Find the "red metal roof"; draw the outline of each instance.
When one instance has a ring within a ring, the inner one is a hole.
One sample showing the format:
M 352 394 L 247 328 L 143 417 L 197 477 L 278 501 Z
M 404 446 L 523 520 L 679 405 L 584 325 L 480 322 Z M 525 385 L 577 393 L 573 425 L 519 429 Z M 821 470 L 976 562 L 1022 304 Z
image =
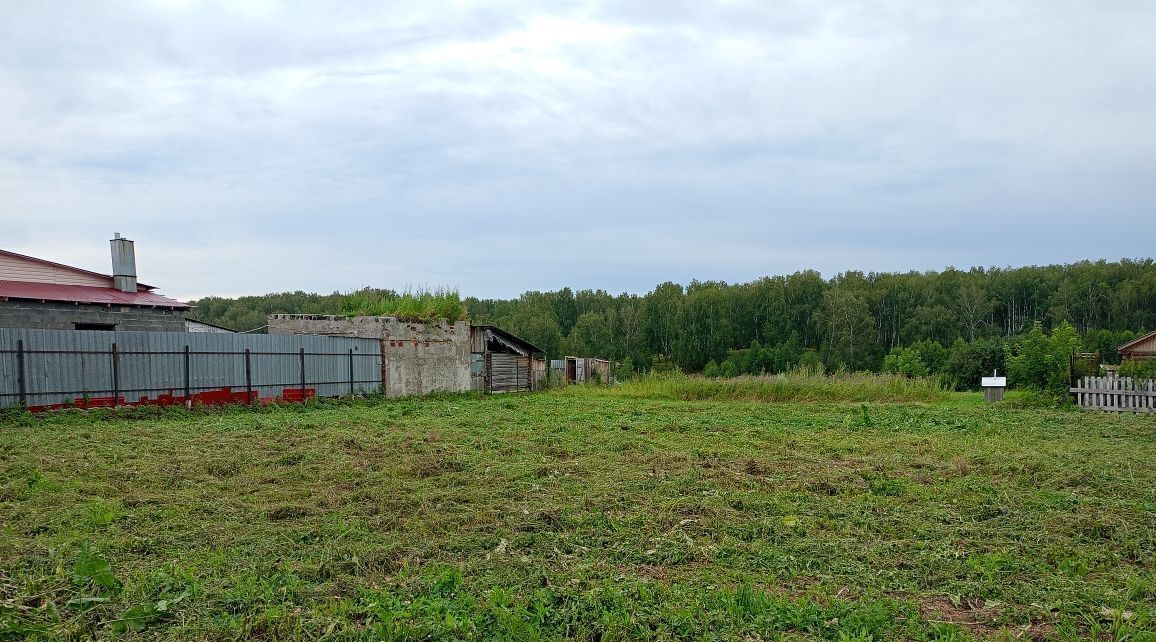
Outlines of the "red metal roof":
M 0 281 L 0 299 L 7 298 L 94 304 L 124 305 L 181 309 L 190 309 L 187 304 L 148 291 L 124 292 L 111 287 L 107 288 L 18 281 Z

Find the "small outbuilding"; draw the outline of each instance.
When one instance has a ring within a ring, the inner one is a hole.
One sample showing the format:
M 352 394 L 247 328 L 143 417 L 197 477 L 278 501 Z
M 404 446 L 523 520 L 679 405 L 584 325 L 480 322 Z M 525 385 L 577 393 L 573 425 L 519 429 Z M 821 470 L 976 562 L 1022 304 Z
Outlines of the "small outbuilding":
M 567 356 L 563 359 L 550 361 L 551 369 L 556 372 L 559 379 L 568 383 L 578 383 L 595 382 L 609 384 L 611 380 L 611 363 L 608 359 L 599 358 Z
M 533 391 L 544 369 L 535 367 L 534 355 L 543 353 L 542 349 L 529 342 L 499 328 L 487 325 L 473 325 L 471 329 L 471 343 L 470 366 L 471 389 L 489 392 Z
M 269 334 L 301 334 L 374 338 L 380 340 L 382 357 L 382 389 L 388 397 L 427 394 L 434 391 L 463 392 L 474 390 L 489 392 L 533 391 L 545 370 L 533 355 L 544 352 L 533 344 L 497 327 L 485 325 L 472 325 L 465 321 L 428 323 L 389 317 L 272 314 L 268 318 Z
M 1117 349 L 1122 361 L 1138 359 L 1156 359 L 1156 330 L 1132 341 L 1122 345 Z
M 156 288 L 137 281 L 134 242 L 117 234 L 111 241 L 112 274 L 104 274 L 0 249 L 0 327 L 65 330 L 151 331 L 184 332 L 190 305 L 163 296 L 155 292 Z

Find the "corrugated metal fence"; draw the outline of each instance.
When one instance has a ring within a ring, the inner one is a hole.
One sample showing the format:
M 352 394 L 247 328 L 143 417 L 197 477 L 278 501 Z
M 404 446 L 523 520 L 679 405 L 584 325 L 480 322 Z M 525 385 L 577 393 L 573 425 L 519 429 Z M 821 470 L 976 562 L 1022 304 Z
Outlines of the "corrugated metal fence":
M 338 396 L 360 391 L 379 392 L 381 387 L 381 343 L 375 339 L 298 335 L 270 335 L 158 332 L 68 331 L 0 328 L 0 406 L 24 405 L 35 407 L 72 403 L 82 399 L 107 398 L 113 405 L 120 403 L 197 400 L 196 393 L 220 395 L 225 387 L 244 395 L 243 399 L 266 398 L 298 399 L 310 396 Z

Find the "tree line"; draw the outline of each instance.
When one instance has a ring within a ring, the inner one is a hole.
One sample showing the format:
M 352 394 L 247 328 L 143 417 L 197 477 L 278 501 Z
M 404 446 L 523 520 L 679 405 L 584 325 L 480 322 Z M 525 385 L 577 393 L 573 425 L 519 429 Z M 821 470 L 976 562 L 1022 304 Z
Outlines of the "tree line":
M 897 273 L 844 272 L 827 279 L 812 270 L 735 284 L 718 281 L 694 281 L 685 286 L 667 281 L 645 294 L 611 294 L 603 290 L 529 291 L 514 299 L 463 299 L 473 323 L 497 325 L 536 344 L 552 357 L 564 355 L 601 356 L 623 363 L 623 374 L 667 366 L 700 373 L 712 365 L 720 374 L 782 371 L 801 364 L 848 370 L 939 372 L 953 359 L 984 367 L 978 373 L 1005 366 L 1007 352 L 1035 329 L 1046 334 L 1067 323 L 1079 339 L 1079 349 L 1101 353 L 1111 363 L 1118 345 L 1156 326 L 1156 266 L 1150 258 L 1041 266 Z M 211 298 L 196 302 L 195 318 L 232 327 L 263 325 L 265 313 L 340 313 L 342 294 L 311 295 L 300 292 L 235 299 Z

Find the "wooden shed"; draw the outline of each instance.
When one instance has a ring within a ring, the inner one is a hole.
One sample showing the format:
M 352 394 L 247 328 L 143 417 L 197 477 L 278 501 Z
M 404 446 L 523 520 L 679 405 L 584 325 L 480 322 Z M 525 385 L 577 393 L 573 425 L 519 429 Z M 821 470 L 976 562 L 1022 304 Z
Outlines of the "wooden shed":
M 471 339 L 470 372 L 472 389 L 493 392 L 533 391 L 540 374 L 535 372 L 533 355 L 544 351 L 529 342 L 494 326 L 476 326 L 471 326 Z
M 1122 360 L 1141 359 L 1151 359 L 1156 358 L 1156 330 L 1132 341 L 1120 346 L 1118 350 Z
M 559 379 L 568 383 L 584 383 L 591 381 L 608 384 L 611 382 L 611 368 L 612 364 L 608 359 L 567 356 L 559 360 L 551 360 L 550 368 L 556 372 Z

